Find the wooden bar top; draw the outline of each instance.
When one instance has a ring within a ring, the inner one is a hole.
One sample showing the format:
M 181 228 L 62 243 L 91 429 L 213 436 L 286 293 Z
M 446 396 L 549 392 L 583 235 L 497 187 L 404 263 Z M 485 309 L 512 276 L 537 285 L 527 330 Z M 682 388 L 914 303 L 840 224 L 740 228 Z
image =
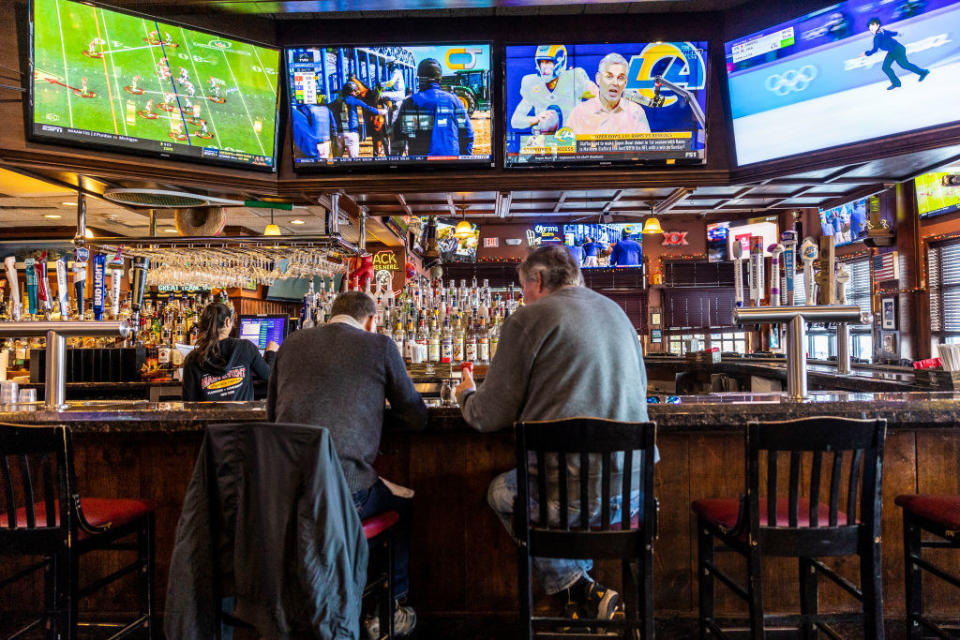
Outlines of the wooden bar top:
M 855 393 L 851 392 L 814 392 L 807 401 L 797 402 L 780 393 L 722 393 L 686 396 L 656 396 L 661 402 L 648 405 L 650 419 L 657 421 L 660 432 L 713 431 L 739 430 L 753 420 L 776 420 L 818 415 L 864 418 L 885 417 L 890 428 L 949 428 L 960 424 L 960 392 Z M 211 422 L 262 421 L 267 418 L 264 401 L 206 403 L 202 402 L 88 401 L 68 403 L 62 411 L 47 411 L 41 403 L 0 406 L 0 422 L 31 424 L 70 424 L 76 432 L 167 432 L 198 431 Z M 457 407 L 440 407 L 434 398 L 428 398 L 429 416 L 427 432 L 469 431 Z

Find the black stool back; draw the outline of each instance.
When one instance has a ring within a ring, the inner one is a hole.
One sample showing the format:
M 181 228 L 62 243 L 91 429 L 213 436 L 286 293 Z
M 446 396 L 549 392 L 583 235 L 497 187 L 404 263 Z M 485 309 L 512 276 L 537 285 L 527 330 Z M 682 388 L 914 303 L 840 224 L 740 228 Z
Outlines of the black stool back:
M 726 638 L 714 618 L 714 577 L 748 602 L 751 639 L 764 638 L 762 556 L 798 557 L 801 610 L 800 629 L 802 638 L 814 638 L 820 629 L 835 639 L 836 633 L 818 614 L 818 579 L 821 574 L 863 602 L 865 638 L 883 638 L 880 529 L 882 462 L 886 428 L 886 420 L 864 420 L 830 417 L 811 418 L 749 424 L 746 439 L 746 491 L 739 501 L 739 512 L 734 498 L 704 499 L 693 502 L 693 510 L 698 516 L 698 563 L 701 639 L 711 633 Z M 714 564 L 714 551 L 734 551 L 747 558 L 748 584 L 743 587 Z M 860 559 L 860 588 L 838 574 L 817 558 L 857 554 Z M 731 504 L 738 515 L 734 524 L 727 520 Z M 714 547 L 714 536 L 723 544 Z
M 654 495 L 654 454 L 656 425 L 651 422 L 620 422 L 591 418 L 571 418 L 566 420 L 517 423 L 516 442 L 518 496 L 515 511 L 516 531 L 520 544 L 519 562 L 521 614 L 532 639 L 535 627 L 554 627 L 571 624 L 569 619 L 532 617 L 531 557 L 574 558 L 617 558 L 623 561 L 624 596 L 627 606 L 625 620 L 604 621 L 601 627 L 623 627 L 625 636 L 635 629 L 641 630 L 644 639 L 653 638 L 653 548 L 656 524 L 656 503 Z M 631 495 L 639 490 L 643 492 L 642 519 L 631 523 Z M 529 467 L 535 470 L 537 517 L 532 522 L 529 513 L 531 477 Z M 555 518 L 550 518 L 548 476 L 557 490 L 558 509 Z M 620 523 L 611 523 L 611 500 L 620 499 Z M 578 474 L 575 491 L 570 491 L 571 469 Z M 638 576 L 632 570 L 632 562 L 638 563 Z M 599 506 L 599 519 L 593 514 Z M 552 638 L 564 637 L 551 633 Z

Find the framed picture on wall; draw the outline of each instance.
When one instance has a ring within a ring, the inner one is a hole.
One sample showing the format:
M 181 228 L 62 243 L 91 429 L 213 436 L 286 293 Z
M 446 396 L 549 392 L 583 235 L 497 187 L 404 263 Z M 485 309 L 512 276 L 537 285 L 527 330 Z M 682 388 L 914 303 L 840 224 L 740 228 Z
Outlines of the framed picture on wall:
M 779 325 L 771 325 L 769 333 L 768 346 L 771 351 L 776 351 L 780 349 L 780 330 Z
M 891 297 L 881 299 L 881 329 L 886 330 L 897 330 L 897 321 L 896 298 Z
M 878 356 L 885 359 L 899 359 L 900 355 L 899 344 L 899 331 L 880 330 L 879 334 L 878 351 Z
M 657 344 L 662 343 L 662 330 L 658 329 L 651 329 L 651 343 Z
M 660 327 L 662 322 L 661 307 L 650 307 L 650 327 Z

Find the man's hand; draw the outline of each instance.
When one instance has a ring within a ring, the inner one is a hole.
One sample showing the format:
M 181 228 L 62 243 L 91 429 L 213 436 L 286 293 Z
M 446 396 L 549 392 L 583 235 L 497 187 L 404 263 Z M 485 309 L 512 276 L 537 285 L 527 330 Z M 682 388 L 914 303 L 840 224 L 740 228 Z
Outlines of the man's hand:
M 270 341 L 266 347 L 265 351 L 271 351 L 276 352 L 279 348 L 279 344 L 274 341 Z
M 388 110 L 385 108 L 382 108 L 378 109 L 378 111 L 381 116 L 387 116 L 388 114 Z
M 472 373 L 469 369 L 465 368 L 462 371 L 462 381 L 455 389 L 455 394 L 458 399 L 462 396 L 462 394 L 468 391 L 476 391 L 476 385 Z

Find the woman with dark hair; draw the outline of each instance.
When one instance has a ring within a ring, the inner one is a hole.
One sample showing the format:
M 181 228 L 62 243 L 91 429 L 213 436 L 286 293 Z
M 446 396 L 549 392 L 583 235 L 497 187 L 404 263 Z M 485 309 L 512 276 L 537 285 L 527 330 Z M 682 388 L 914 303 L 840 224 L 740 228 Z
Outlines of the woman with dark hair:
M 233 310 L 224 304 L 217 302 L 208 305 L 204 310 L 199 321 L 200 334 L 194 348 L 184 361 L 182 388 L 184 401 L 235 401 L 254 400 L 253 374 L 266 381 L 270 375 L 270 367 L 279 345 L 272 341 L 266 347 L 266 359 L 261 356 L 256 346 L 251 341 L 228 337 L 233 328 Z

